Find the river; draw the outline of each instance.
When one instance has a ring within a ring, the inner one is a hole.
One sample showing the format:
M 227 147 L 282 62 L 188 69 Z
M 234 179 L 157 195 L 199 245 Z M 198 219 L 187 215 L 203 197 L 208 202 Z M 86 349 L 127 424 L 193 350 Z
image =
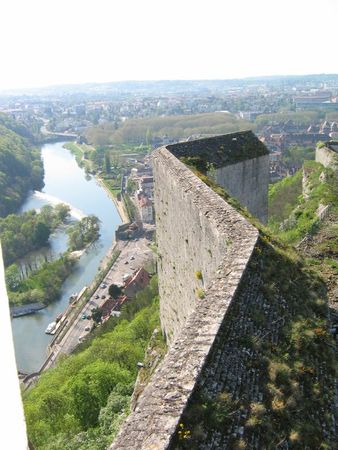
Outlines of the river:
M 116 228 L 121 224 L 121 219 L 114 204 L 106 192 L 93 177 L 89 178 L 77 164 L 73 155 L 67 150 L 63 148 L 63 142 L 43 145 L 42 151 L 45 173 L 45 185 L 42 192 L 34 192 L 27 199 L 21 210 L 37 209 L 46 204 L 54 204 L 61 201 L 71 205 L 73 217 L 78 218 L 91 214 L 96 215 L 100 220 L 100 239 L 80 259 L 73 272 L 64 283 L 60 300 L 35 314 L 12 319 L 12 326 L 16 357 L 18 369 L 26 374 L 39 370 L 47 355 L 47 345 L 53 337 L 44 333 L 48 324 L 53 321 L 59 313 L 65 310 L 68 305 L 70 295 L 75 292 L 79 292 L 85 285 L 89 285 L 95 277 L 101 261 L 107 253 L 112 245 Z M 66 244 L 65 233 L 60 231 L 51 238 L 51 247 L 54 252 L 64 251 Z

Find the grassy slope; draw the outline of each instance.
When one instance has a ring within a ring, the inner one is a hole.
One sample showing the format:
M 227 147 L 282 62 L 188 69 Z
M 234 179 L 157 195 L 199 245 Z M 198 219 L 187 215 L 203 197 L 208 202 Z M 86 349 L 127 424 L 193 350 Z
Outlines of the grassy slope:
M 173 447 L 178 449 L 197 448 L 207 435 L 211 436 L 216 432 L 227 435 L 235 411 L 249 411 L 249 416 L 243 424 L 245 433 L 244 438 L 234 440 L 231 448 L 245 449 L 251 448 L 248 442 L 252 435 L 261 436 L 260 441 L 264 448 L 274 449 L 280 443 L 288 442 L 295 449 L 313 448 L 330 449 L 332 445 L 323 433 L 322 422 L 329 430 L 332 425 L 330 410 L 334 396 L 333 384 L 335 369 L 332 336 L 328 333 L 327 312 L 327 289 L 320 274 L 313 271 L 311 264 L 297 253 L 295 249 L 275 238 L 224 192 L 225 191 L 203 175 L 197 173 L 202 180 L 249 219 L 260 231 L 260 240 L 249 266 L 249 272 L 260 276 L 260 291 L 266 301 L 286 320 L 281 332 L 282 337 L 277 347 L 263 339 L 252 339 L 248 342 L 239 343 L 239 352 L 244 351 L 249 345 L 257 354 L 251 363 L 261 371 L 260 390 L 265 393 L 261 403 L 247 404 L 245 399 L 234 400 L 230 391 L 223 392 L 216 398 L 209 398 L 203 395 L 203 389 L 197 393 L 187 411 Z M 314 190 L 309 204 L 302 209 L 296 228 L 296 234 L 290 237 L 293 242 L 295 235 L 300 239 L 307 231 L 315 229 L 313 214 L 318 201 L 334 199 L 332 173 L 328 172 L 328 182 L 325 186 L 317 184 L 317 179 L 323 168 L 311 162 L 308 167 L 312 173 L 310 177 Z M 289 190 L 292 185 L 296 191 L 291 202 L 295 203 L 299 193 L 299 174 L 294 180 L 285 182 L 282 189 Z M 264 311 L 255 311 L 254 320 L 261 321 Z M 251 364 L 247 357 L 243 364 Z M 279 198 L 284 195 L 276 189 Z M 318 410 L 322 410 L 322 416 L 317 414 Z M 289 236 L 283 235 L 284 241 Z M 310 220 L 305 224 L 307 216 Z M 281 308 L 283 302 L 286 306 Z
M 301 181 L 302 171 L 277 183 L 270 188 L 269 197 L 269 224 L 272 230 L 285 242 L 292 244 L 296 244 L 308 234 L 314 234 L 320 225 L 316 212 L 319 204 L 327 205 L 331 205 L 332 209 L 338 212 L 338 187 L 337 180 L 332 170 L 324 167 L 320 164 L 313 161 L 305 161 L 304 166 L 308 180 L 307 184 L 309 191 L 307 200 L 301 193 Z M 280 222 L 289 218 L 288 224 L 281 230 L 279 229 Z
M 325 285 L 296 254 L 269 236 L 261 232 L 260 240 L 238 294 L 248 298 L 245 292 L 250 273 L 259 276 L 259 294 L 263 296 L 265 305 L 269 305 L 269 313 L 284 319 L 285 323 L 280 332 L 280 338 L 277 346 L 269 338 L 269 329 L 265 328 L 265 309 L 255 307 L 249 319 L 255 322 L 254 333 L 245 338 L 234 333 L 229 336 L 232 343 L 232 356 L 239 366 L 245 365 L 247 371 L 255 370 L 258 390 L 264 395 L 258 403 L 245 394 L 236 400 L 229 384 L 226 380 L 220 393 L 215 397 L 211 397 L 202 385 L 198 389 L 182 420 L 182 427 L 178 430 L 176 442 L 172 448 L 179 449 L 199 449 L 201 444 L 210 444 L 213 435 L 218 433 L 229 439 L 230 449 L 252 449 L 253 438 L 258 440 L 260 448 L 275 449 L 279 443 L 288 441 L 292 449 L 332 449 L 331 444 L 323 432 L 322 423 L 328 431 L 332 425 L 330 410 L 333 398 L 334 361 L 332 347 L 333 341 L 327 330 L 327 313 Z M 228 321 L 237 321 L 241 319 L 235 303 L 228 313 Z M 233 437 L 229 435 L 237 426 L 243 426 L 243 438 Z

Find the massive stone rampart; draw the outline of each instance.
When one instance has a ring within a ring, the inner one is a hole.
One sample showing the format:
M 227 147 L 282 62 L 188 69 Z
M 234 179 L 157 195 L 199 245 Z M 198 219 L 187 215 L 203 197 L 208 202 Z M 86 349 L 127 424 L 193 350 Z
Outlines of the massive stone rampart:
M 183 164 L 164 147 L 155 153 L 153 160 L 155 179 L 155 203 L 157 231 L 159 285 L 161 302 L 161 324 L 169 341 L 178 334 L 186 320 L 195 308 L 199 306 L 213 279 L 220 264 L 231 247 L 241 248 L 243 238 L 250 232 L 255 234 L 255 229 L 238 213 L 227 204 L 198 178 Z
M 316 149 L 316 154 L 315 158 L 317 162 L 321 163 L 324 167 L 330 167 L 336 170 L 338 170 L 338 143 L 334 145 L 330 145 L 330 143 L 327 143 L 326 146 L 320 147 L 319 145 Z
M 126 449 L 164 449 L 169 447 L 182 415 L 199 379 L 208 357 L 213 350 L 217 336 L 245 272 L 258 238 L 258 231 L 242 216 L 207 186 L 164 147 L 154 153 L 155 196 L 157 219 L 157 234 L 159 257 L 158 265 L 160 284 L 161 306 L 161 319 L 164 330 L 171 343 L 169 352 L 138 400 L 136 408 L 127 419 L 111 448 L 115 450 Z
M 225 188 L 228 194 L 237 199 L 241 204 L 247 208 L 249 212 L 259 219 L 263 223 L 267 223 L 268 217 L 268 201 L 269 167 L 269 155 L 264 155 L 216 169 L 215 174 L 212 176 L 215 182 Z
M 262 223 L 266 223 L 268 218 L 268 195 L 269 173 L 269 152 L 263 143 L 250 131 L 243 131 L 230 134 L 170 145 L 166 148 L 178 158 L 183 158 L 194 165 L 201 171 L 205 173 L 217 183 L 226 189 L 228 194 L 237 199 L 252 214 L 259 219 Z

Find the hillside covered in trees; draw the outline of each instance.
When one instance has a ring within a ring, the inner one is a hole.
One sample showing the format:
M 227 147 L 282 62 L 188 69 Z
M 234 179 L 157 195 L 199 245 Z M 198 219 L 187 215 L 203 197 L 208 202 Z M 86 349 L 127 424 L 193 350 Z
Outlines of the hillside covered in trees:
M 107 322 L 95 330 L 76 353 L 61 360 L 56 367 L 43 373 L 37 385 L 23 394 L 28 433 L 29 437 L 35 449 L 54 450 L 60 449 L 69 450 L 81 449 L 96 450 L 103 450 L 107 448 L 118 430 L 120 424 L 129 412 L 130 399 L 138 372 L 137 362 L 144 361 L 146 348 L 155 328 L 159 326 L 159 309 L 157 293 L 157 280 L 155 276 L 146 289 L 138 293 L 135 299 L 125 306 L 119 319 L 113 317 Z M 157 355 L 163 355 L 165 348 L 161 334 L 157 333 L 152 340 L 152 346 Z
M 0 218 L 14 211 L 19 207 L 30 190 L 41 189 L 43 185 L 43 165 L 41 160 L 40 151 L 32 146 L 29 140 L 31 136 L 30 132 L 24 126 L 17 123 L 3 114 L 0 114 L 0 190 L 1 194 L 0 201 Z

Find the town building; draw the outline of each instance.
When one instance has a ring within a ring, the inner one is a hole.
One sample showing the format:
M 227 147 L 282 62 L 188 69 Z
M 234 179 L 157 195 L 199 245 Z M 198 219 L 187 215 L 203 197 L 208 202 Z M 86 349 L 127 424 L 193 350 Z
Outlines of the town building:
M 140 269 L 125 281 L 124 291 L 125 295 L 129 298 L 131 298 L 135 296 L 137 292 L 145 288 L 148 284 L 150 280 L 150 276 L 148 272 L 143 268 L 140 268 Z

